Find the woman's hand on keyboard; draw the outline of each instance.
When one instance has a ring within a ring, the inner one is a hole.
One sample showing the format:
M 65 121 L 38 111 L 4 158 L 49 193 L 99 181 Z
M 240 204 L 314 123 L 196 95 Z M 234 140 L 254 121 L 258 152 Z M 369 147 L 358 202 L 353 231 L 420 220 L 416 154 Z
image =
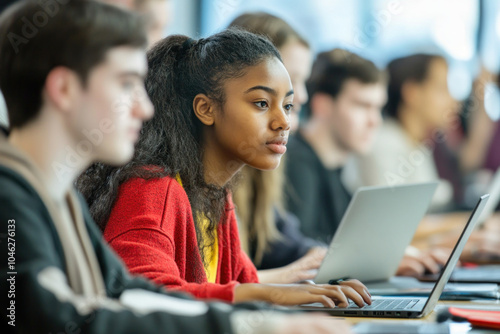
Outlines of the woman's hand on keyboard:
M 332 308 L 336 306 L 343 307 L 347 307 L 350 299 L 360 307 L 362 307 L 366 304 L 371 304 L 371 297 L 367 289 L 362 283 L 357 280 L 342 281 L 339 285 L 321 284 L 294 284 L 282 285 L 249 283 L 236 285 L 234 303 L 239 302 L 257 300 L 266 301 L 275 304 L 289 306 L 316 303 L 320 303 L 327 307 Z

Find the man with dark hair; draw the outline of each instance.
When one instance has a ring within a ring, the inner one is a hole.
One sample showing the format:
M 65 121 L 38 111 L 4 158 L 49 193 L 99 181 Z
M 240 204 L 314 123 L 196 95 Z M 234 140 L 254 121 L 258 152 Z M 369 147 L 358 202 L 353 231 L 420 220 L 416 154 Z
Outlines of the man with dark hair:
M 328 243 L 333 236 L 351 199 L 351 195 L 343 184 L 343 169 L 348 167 L 350 159 L 356 154 L 364 154 L 370 150 L 376 133 L 382 122 L 382 110 L 387 100 L 387 74 L 378 68 L 371 62 L 345 50 L 336 49 L 319 54 L 315 63 L 308 84 L 309 99 L 308 118 L 297 134 L 289 143 L 287 174 L 290 185 L 288 189 L 288 208 L 300 218 L 302 233 Z M 419 276 L 426 270 L 437 272 L 440 264 L 445 264 L 448 255 L 439 250 L 420 252 L 409 248 L 398 268 L 397 275 Z
M 386 75 L 371 62 L 345 50 L 335 49 L 331 51 L 320 53 L 315 62 L 307 85 L 310 98 L 306 112 L 307 120 L 300 128 L 296 136 L 289 140 L 287 158 L 287 176 L 290 183 L 287 196 L 289 210 L 299 217 L 302 232 L 308 236 L 326 242 L 331 240 L 349 203 L 351 196 L 342 183 L 341 178 L 342 168 L 351 154 L 368 150 L 376 130 L 381 122 L 381 111 L 386 101 Z
M 0 265 L 2 324 L 2 333 L 157 333 L 286 333 L 297 326 L 300 333 L 305 333 L 312 329 L 323 333 L 340 332 L 346 329 L 341 323 L 335 328 L 316 317 L 296 316 L 290 319 L 284 315 L 272 314 L 253 305 L 233 307 L 226 304 L 194 301 L 180 294 L 171 294 L 142 278 L 131 276 L 117 257 L 104 242 L 82 198 L 72 187 L 76 177 L 92 163 L 98 160 L 115 166 L 131 160 L 142 123 L 153 115 L 153 107 L 144 89 L 144 79 L 147 69 L 145 50 L 147 39 L 141 19 L 115 7 L 90 0 L 27 0 L 11 6 L 0 17 L 0 89 L 4 91 L 11 129 L 0 131 Z
M 460 179 L 459 171 L 453 168 L 456 160 L 444 141 L 443 135 L 454 122 L 458 110 L 457 105 L 448 88 L 448 67 L 445 57 L 428 54 L 415 54 L 392 60 L 387 67 L 390 78 L 388 86 L 388 101 L 384 110 L 387 117 L 371 150 L 366 154 L 357 156 L 351 163 L 350 175 L 346 176 L 350 186 L 355 189 L 361 186 L 376 186 L 383 185 L 392 186 L 398 184 L 435 181 L 440 181 L 428 211 L 432 212 L 452 209 L 453 188 L 449 180 L 440 178 L 436 158 L 440 159 L 443 164 L 441 167 L 447 167 L 456 177 L 457 187 Z M 442 153 L 433 155 L 434 149 Z

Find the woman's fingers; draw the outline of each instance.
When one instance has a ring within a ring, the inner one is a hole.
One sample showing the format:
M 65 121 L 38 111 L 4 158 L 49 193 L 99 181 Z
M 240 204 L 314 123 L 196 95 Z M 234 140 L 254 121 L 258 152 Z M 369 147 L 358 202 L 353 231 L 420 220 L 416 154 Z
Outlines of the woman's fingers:
M 342 288 L 342 290 L 346 297 L 350 299 L 357 305 L 360 307 L 362 307 L 366 304 L 365 303 L 362 296 L 355 290 L 351 287 L 347 285 L 343 285 Z M 347 303 L 346 308 L 348 305 Z
M 336 305 L 334 301 L 330 298 L 324 295 L 312 295 L 315 300 L 315 302 L 319 302 L 320 303 L 324 306 L 328 308 L 335 308 Z
M 371 295 L 368 291 L 368 290 L 364 284 L 358 280 L 354 279 L 351 279 L 346 281 L 340 282 L 341 286 L 348 286 L 355 290 L 362 298 L 363 302 L 368 304 L 371 305 Z
M 353 282 L 348 281 L 340 283 L 342 285 L 321 285 L 321 287 L 329 291 L 328 296 L 332 298 L 337 298 L 341 297 L 341 299 L 337 299 L 337 305 L 340 307 L 347 307 L 349 304 L 349 299 L 356 303 L 359 307 L 363 307 L 366 304 L 371 304 L 371 298 L 365 286 L 357 280 L 353 280 Z
M 349 280 L 339 283 L 342 285 L 330 285 L 326 284 L 311 286 L 311 293 L 319 294 L 323 294 L 333 299 L 339 307 L 347 307 L 349 304 L 349 299 L 356 303 L 359 307 L 363 307 L 366 304 L 371 304 L 371 296 L 368 291 L 365 285 L 363 285 L 360 281 L 353 279 L 354 280 Z
M 326 284 L 320 285 L 305 284 L 301 285 L 277 286 L 269 286 L 270 290 L 271 302 L 283 305 L 297 305 L 313 303 L 320 303 L 326 307 L 333 308 L 337 305 L 339 307 L 349 307 L 349 298 L 361 308 L 367 304 L 371 304 L 371 298 L 365 286 L 360 282 L 356 280 L 350 280 L 338 285 L 330 285 Z
M 318 285 L 314 286 L 308 286 L 310 293 L 325 296 L 335 301 L 339 307 L 348 307 L 349 303 L 347 298 L 343 291 L 342 287 L 338 285 Z

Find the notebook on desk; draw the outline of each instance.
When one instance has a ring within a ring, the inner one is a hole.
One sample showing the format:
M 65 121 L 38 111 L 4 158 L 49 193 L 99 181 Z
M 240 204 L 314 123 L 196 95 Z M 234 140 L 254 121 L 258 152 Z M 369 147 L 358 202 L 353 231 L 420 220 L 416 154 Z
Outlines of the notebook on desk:
M 367 305 L 361 308 L 352 302 L 345 308 L 326 308 L 321 304 L 317 303 L 313 304 L 303 305 L 296 308 L 307 311 L 317 311 L 326 312 L 334 316 L 373 317 L 408 318 L 416 318 L 424 316 L 431 312 L 434 308 L 455 266 L 466 243 L 476 224 L 481 213 L 488 199 L 489 195 L 484 195 L 479 200 L 460 236 L 440 276 L 428 297 L 415 297 L 411 298 L 405 297 L 390 297 L 374 296 L 372 299 L 372 305 Z

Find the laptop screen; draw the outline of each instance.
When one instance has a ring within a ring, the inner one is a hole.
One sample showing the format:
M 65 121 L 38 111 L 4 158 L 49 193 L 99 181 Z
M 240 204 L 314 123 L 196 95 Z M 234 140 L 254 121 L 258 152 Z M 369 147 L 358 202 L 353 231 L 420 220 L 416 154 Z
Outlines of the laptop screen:
M 471 234 L 487 202 L 488 202 L 489 194 L 485 194 L 480 198 L 460 236 L 447 262 L 442 271 L 440 276 L 435 285 L 423 310 L 424 315 L 432 310 L 427 310 L 427 308 L 433 308 L 439 299 L 442 292 L 452 273 L 465 245 Z

